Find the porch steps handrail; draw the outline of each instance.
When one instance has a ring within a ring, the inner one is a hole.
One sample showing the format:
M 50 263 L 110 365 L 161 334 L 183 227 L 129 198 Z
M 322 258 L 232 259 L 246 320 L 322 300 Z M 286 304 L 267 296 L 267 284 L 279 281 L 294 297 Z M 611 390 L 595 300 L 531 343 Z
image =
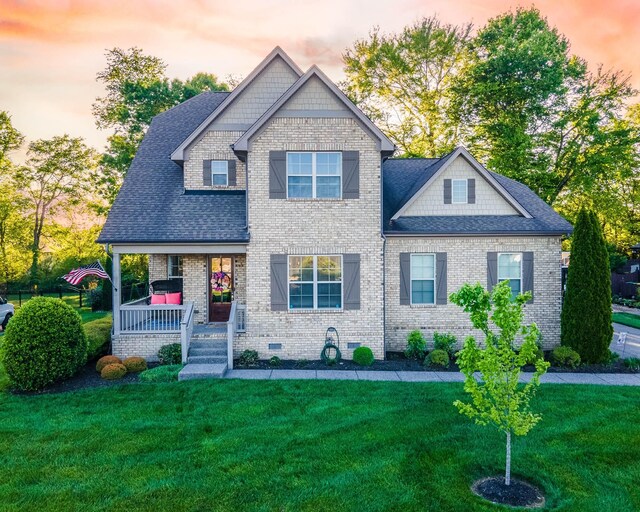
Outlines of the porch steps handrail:
M 236 332 L 237 322 L 236 324 L 237 306 L 238 306 L 236 301 L 232 301 L 231 306 L 230 314 L 227 323 L 227 369 L 233 369 L 233 344 Z
M 188 356 L 190 343 L 193 332 L 194 318 L 194 305 L 191 301 L 185 304 L 186 308 L 180 325 L 181 341 L 181 349 L 182 363 L 186 365 Z

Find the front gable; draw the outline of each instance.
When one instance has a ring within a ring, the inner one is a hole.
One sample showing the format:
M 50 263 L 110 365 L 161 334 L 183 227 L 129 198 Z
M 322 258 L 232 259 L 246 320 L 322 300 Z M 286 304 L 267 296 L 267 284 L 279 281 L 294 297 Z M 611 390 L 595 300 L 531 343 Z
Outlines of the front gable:
M 433 166 L 439 166 L 424 183 L 417 183 L 404 200 L 399 210 L 392 217 L 392 221 L 402 217 L 441 216 L 511 216 L 515 215 L 531 218 L 530 213 L 483 167 L 463 148 L 459 148 Z

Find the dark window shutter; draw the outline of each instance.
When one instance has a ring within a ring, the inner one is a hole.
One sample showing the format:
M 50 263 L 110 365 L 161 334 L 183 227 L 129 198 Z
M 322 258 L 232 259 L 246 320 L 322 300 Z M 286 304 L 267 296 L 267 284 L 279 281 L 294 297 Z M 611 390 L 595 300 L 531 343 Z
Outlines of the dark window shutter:
M 476 180 L 472 178 L 467 180 L 468 192 L 468 203 L 473 205 L 476 201 Z
M 236 186 L 237 182 L 236 164 L 236 160 L 229 160 L 228 163 L 228 186 Z
M 284 311 L 288 310 L 288 278 L 287 274 L 288 266 L 288 256 L 283 254 L 272 254 L 270 258 L 271 290 L 271 311 Z
M 487 287 L 490 292 L 496 285 L 497 283 L 497 252 L 487 252 Z
M 286 199 L 287 195 L 286 190 L 287 183 L 286 168 L 286 151 L 269 151 L 269 199 Z
M 355 199 L 359 198 L 359 151 L 344 151 L 342 154 L 342 198 L 347 199 Z
M 445 179 L 444 182 L 444 204 L 451 204 L 452 202 L 452 183 L 451 179 Z
M 522 268 L 523 274 L 522 279 L 522 284 L 523 292 L 528 291 L 532 292 L 532 299 L 528 303 L 533 303 L 534 285 L 534 252 L 523 252 L 523 263 Z
M 204 160 L 203 163 L 203 185 L 206 186 L 212 186 L 212 182 L 211 165 L 212 160 Z
M 436 304 L 447 304 L 448 297 L 447 290 L 447 253 L 436 253 Z
M 343 268 L 344 300 L 343 309 L 348 310 L 356 310 L 360 309 L 360 254 L 343 254 Z
M 410 291 L 411 287 L 410 282 L 411 277 L 410 274 L 410 253 L 400 253 L 400 305 L 410 305 Z

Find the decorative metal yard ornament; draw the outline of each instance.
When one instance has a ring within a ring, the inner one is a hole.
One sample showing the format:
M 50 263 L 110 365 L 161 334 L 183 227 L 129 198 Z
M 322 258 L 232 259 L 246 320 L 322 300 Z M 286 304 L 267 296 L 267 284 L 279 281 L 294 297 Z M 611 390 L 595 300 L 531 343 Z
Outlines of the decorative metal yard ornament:
M 329 327 L 325 334 L 325 340 L 323 349 L 321 353 L 321 360 L 328 365 L 333 365 L 338 363 L 341 359 L 341 353 L 339 347 L 339 337 L 337 329 L 333 327 Z

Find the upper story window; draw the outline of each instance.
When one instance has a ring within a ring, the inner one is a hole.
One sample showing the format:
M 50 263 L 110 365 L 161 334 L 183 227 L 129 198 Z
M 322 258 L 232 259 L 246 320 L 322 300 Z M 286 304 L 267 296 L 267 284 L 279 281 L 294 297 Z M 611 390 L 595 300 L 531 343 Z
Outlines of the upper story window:
M 515 300 L 515 297 L 522 292 L 522 262 L 523 258 L 521 253 L 498 253 L 498 263 L 497 276 L 498 282 L 509 281 L 512 292 L 512 296 Z
M 342 256 L 289 256 L 289 309 L 342 309 Z
M 183 275 L 183 257 L 180 255 L 168 255 L 168 279 L 182 279 Z
M 214 186 L 228 186 L 228 160 L 211 160 L 211 184 Z
M 342 177 L 342 153 L 338 152 L 287 152 L 287 198 L 308 198 L 339 199 L 342 195 L 341 187 Z
M 467 179 L 452 179 L 452 204 L 468 204 L 468 184 Z
M 435 304 L 435 254 L 411 254 L 410 266 L 411 284 L 411 304 Z

